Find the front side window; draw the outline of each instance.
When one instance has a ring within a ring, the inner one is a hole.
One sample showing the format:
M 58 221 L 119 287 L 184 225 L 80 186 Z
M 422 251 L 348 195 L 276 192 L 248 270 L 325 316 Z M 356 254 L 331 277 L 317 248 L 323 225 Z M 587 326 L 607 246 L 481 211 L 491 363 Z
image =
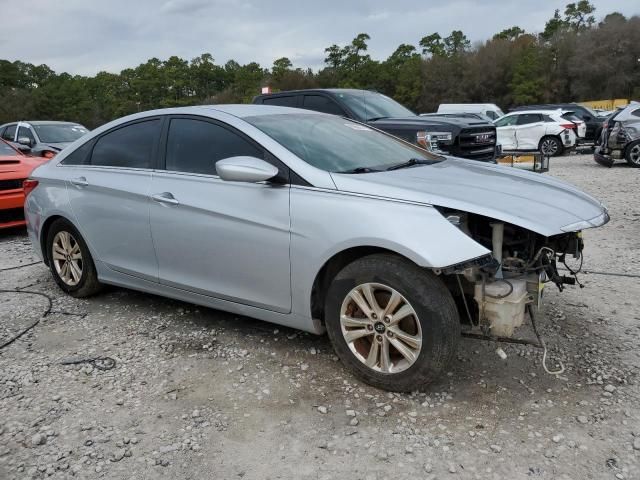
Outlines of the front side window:
M 518 117 L 517 115 L 511 115 L 513 116 L 504 117 L 500 119 L 495 122 L 496 127 L 500 127 L 509 126 L 515 125 L 516 121 L 517 121 Z
M 98 139 L 93 150 L 90 163 L 95 166 L 107 166 L 131 168 L 152 168 L 152 156 L 153 148 L 157 142 L 160 130 L 160 119 L 154 119 L 128 125 L 109 132 Z
M 31 146 L 35 145 L 36 142 L 33 134 L 29 128 L 22 126 L 21 125 L 18 129 L 18 137 L 17 135 L 18 140 L 21 138 L 28 138 Z
M 243 137 L 231 130 L 216 124 L 202 120 L 179 118 L 175 118 L 171 120 L 168 134 L 166 152 L 166 169 L 172 171 L 216 175 L 215 163 L 220 160 L 236 156 L 249 156 L 263 158 L 263 152 Z
M 9 141 L 14 141 L 17 126 L 14 123 L 13 125 L 9 125 L 3 133 L 2 138 Z
M 361 124 L 336 116 L 304 114 L 278 114 L 249 117 L 244 119 L 271 137 L 306 162 L 315 167 L 329 172 L 358 173 L 352 171 L 358 169 L 381 170 L 416 159 L 432 162 L 440 161 L 444 159 L 418 147 L 413 146 Z
M 303 108 L 319 112 L 343 116 L 345 114 L 343 110 L 336 103 L 336 102 L 324 96 L 318 95 L 305 95 L 303 101 Z

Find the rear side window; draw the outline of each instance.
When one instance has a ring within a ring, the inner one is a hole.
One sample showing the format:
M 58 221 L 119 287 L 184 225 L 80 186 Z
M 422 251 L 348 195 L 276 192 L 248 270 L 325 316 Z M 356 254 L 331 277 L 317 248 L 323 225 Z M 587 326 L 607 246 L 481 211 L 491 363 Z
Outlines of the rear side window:
M 295 107 L 297 106 L 297 96 L 287 96 L 267 97 L 263 98 L 263 104 L 268 105 L 276 106 Z
M 66 157 L 61 163 L 63 165 L 84 165 L 89 163 L 89 158 L 94 142 L 90 141 L 84 144 L 78 148 Z
M 124 126 L 110 132 L 98 139 L 93 149 L 90 164 L 96 166 L 107 166 L 131 168 L 151 168 L 153 164 L 152 153 L 160 132 L 160 119 L 154 119 Z
M 15 134 L 16 130 L 16 126 L 15 124 L 13 125 L 9 125 L 4 132 L 2 136 L 3 139 L 10 141 L 14 141 Z
M 543 114 L 543 121 L 547 123 L 558 123 L 554 120 L 549 116 L 545 114 Z
M 631 111 L 631 115 L 638 117 L 640 117 L 640 108 L 638 109 L 637 109 L 632 112 Z
M 166 170 L 173 171 L 217 175 L 215 167 L 216 162 L 223 159 L 236 156 L 250 156 L 263 158 L 263 152 L 248 140 L 231 130 L 210 122 L 201 120 L 180 118 L 173 118 L 170 124 L 167 140 L 166 153 Z
M 517 126 L 518 125 L 523 125 L 530 124 L 542 121 L 542 115 L 540 114 L 522 114 L 518 116 Z
M 339 106 L 336 102 L 324 96 L 318 95 L 305 95 L 303 101 L 303 108 L 319 112 L 344 116 L 344 111 Z

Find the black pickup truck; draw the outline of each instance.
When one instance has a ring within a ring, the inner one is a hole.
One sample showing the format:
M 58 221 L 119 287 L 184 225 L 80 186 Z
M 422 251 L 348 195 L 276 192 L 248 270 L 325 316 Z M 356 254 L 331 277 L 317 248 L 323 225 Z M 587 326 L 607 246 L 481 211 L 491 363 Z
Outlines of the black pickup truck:
M 253 100 L 253 104 L 275 105 L 307 109 L 347 117 L 367 124 L 425 148 L 468 159 L 491 162 L 495 162 L 496 154 L 496 130 L 494 125 L 481 119 L 458 117 L 423 117 L 415 114 L 394 100 L 377 92 L 353 89 L 311 89 L 308 90 L 287 91 L 256 96 Z

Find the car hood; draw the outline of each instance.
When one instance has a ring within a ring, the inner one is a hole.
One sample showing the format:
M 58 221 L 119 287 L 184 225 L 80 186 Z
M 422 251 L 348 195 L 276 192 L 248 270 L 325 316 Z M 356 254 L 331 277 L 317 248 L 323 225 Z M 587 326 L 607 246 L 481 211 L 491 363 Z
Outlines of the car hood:
M 5 179 L 26 178 L 34 168 L 48 161 L 48 159 L 41 157 L 30 157 L 22 155 L 17 155 L 15 156 L 0 156 L 0 179 Z
M 448 157 L 444 161 L 430 165 L 421 165 L 392 171 L 360 174 L 332 174 L 337 190 L 444 207 L 481 215 L 517 225 L 545 236 L 550 236 L 602 225 L 608 221 L 606 209 L 599 201 L 574 186 L 549 176 L 495 165 Z
M 373 126 L 382 129 L 389 127 L 423 128 L 426 126 L 440 126 L 447 130 L 452 128 L 457 129 L 461 128 L 482 127 L 494 128 L 493 124 L 479 119 L 454 118 L 439 118 L 416 116 L 406 117 L 388 118 L 367 122 Z
M 36 147 L 50 147 L 60 151 L 61 150 L 72 143 L 73 142 L 62 142 L 48 143 L 42 142 L 44 143 L 37 144 Z

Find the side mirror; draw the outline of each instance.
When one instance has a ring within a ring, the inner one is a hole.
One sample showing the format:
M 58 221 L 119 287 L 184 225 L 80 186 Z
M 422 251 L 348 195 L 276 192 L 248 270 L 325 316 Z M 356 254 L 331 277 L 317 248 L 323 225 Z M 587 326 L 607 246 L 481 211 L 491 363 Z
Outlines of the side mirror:
M 226 181 L 230 181 L 254 183 L 262 182 L 270 179 L 274 177 L 278 174 L 278 169 L 274 166 L 259 158 L 248 156 L 237 156 L 221 160 L 216 163 L 216 171 L 220 178 Z
M 31 144 L 31 140 L 27 137 L 19 137 L 17 140 L 18 143 L 22 145 L 29 146 L 30 148 Z

